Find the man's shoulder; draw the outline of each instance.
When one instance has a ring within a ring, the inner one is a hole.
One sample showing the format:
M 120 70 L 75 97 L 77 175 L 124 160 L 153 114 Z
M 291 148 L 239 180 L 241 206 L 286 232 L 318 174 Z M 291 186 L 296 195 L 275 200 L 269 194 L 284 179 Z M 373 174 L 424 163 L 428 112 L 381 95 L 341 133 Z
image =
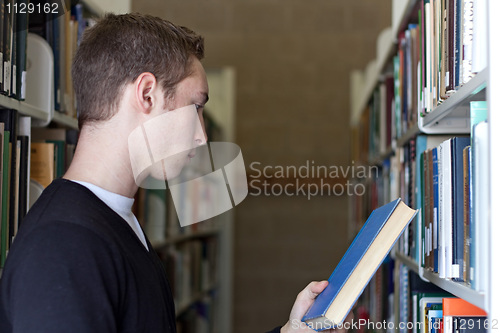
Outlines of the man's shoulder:
M 77 183 L 64 179 L 58 179 L 54 181 L 45 189 L 29 211 L 27 218 L 50 217 L 55 216 L 61 219 L 71 220 L 81 215 L 94 215 L 100 212 L 110 213 L 108 207 L 88 189 Z
M 46 188 L 40 197 L 35 203 L 21 223 L 19 231 L 14 240 L 11 253 L 22 248 L 21 253 L 35 247 L 41 249 L 59 251 L 72 251 L 78 248 L 72 245 L 77 244 L 79 246 L 97 248 L 101 251 L 105 249 L 113 251 L 119 251 L 121 239 L 124 232 L 123 227 L 116 214 L 91 192 L 84 187 L 68 180 L 59 179 Z
M 31 208 L 22 223 L 21 232 L 29 232 L 35 229 L 44 228 L 53 224 L 57 224 L 63 229 L 80 228 L 86 228 L 97 233 L 110 234 L 118 231 L 113 226 L 118 216 L 106 205 L 89 190 L 83 186 L 65 179 L 57 179 L 45 189 L 40 197 Z M 69 224 L 64 227 L 64 223 Z
M 52 267 L 43 272 L 57 272 L 57 267 L 62 266 L 71 267 L 75 266 L 88 265 L 87 269 L 101 265 L 108 265 L 124 257 L 123 248 L 120 244 L 120 233 L 112 225 L 113 214 L 106 210 L 106 206 L 100 203 L 98 198 L 84 188 L 79 190 L 78 184 L 63 180 L 59 180 L 47 187 L 23 220 L 11 246 L 6 264 L 6 273 L 9 269 L 9 264 L 14 266 L 16 271 L 23 270 L 23 263 L 32 267 L 37 267 L 41 270 L 45 267 Z

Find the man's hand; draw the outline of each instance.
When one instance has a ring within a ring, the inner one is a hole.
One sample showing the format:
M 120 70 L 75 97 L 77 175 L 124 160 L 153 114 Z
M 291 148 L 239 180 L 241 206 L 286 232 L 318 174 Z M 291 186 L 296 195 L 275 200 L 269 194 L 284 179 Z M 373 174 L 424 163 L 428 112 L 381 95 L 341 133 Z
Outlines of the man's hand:
M 302 318 L 313 303 L 315 298 L 325 289 L 328 284 L 328 281 L 322 281 L 320 282 L 312 282 L 303 290 L 299 293 L 293 306 L 290 315 L 289 320 L 281 329 L 281 333 L 297 333 L 301 332 L 306 333 L 311 333 L 315 331 L 307 327 L 307 325 L 301 321 Z M 341 333 L 346 333 L 347 329 L 333 329 L 322 331 L 330 333 L 332 332 Z M 346 319 L 352 315 L 352 312 Z

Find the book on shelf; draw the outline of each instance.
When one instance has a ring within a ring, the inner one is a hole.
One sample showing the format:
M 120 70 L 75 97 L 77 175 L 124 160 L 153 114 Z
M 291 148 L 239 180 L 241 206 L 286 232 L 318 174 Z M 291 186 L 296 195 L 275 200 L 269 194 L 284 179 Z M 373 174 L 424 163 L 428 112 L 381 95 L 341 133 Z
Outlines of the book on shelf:
M 11 83 L 12 58 L 13 36 L 14 28 L 13 24 L 15 15 L 14 14 L 14 10 L 9 10 L 8 8 L 12 9 L 13 3 L 14 5 L 14 0 L 4 0 L 4 6 L 3 19 L 1 23 L 3 26 L 3 92 L 4 94 L 9 95 L 11 91 Z
M 4 56 L 3 58 L 4 50 L 4 19 L 5 5 L 5 1 L 0 1 L 0 18 L 2 18 L 2 20 L 0 23 L 0 93 L 3 93 L 3 75 L 4 77 L 3 70 L 3 62 Z
M 410 294 L 408 298 L 401 300 L 403 304 L 408 303 L 407 307 L 411 308 L 410 314 L 412 318 L 408 318 L 408 322 L 412 322 L 414 327 L 418 329 L 419 325 L 423 325 L 423 312 L 425 309 L 425 304 L 428 300 L 434 303 L 441 303 L 441 299 L 444 297 L 453 297 L 450 293 L 444 291 L 432 283 L 423 281 L 417 273 L 410 271 L 409 274 L 409 284 Z M 399 319 L 404 320 L 404 317 Z
M 431 315 L 431 311 L 442 311 L 442 297 L 436 296 L 424 296 L 419 299 L 419 320 L 418 318 L 419 323 L 416 327 L 420 328 L 420 332 L 430 333 L 430 323 L 429 323 Z M 442 312 L 441 315 L 442 317 Z
M 62 177 L 63 174 L 69 164 L 67 160 L 67 149 L 66 145 L 67 137 L 67 130 L 62 128 L 33 128 L 32 133 L 32 142 L 39 142 L 52 143 L 54 150 L 54 178 Z
M 488 23 L 487 14 L 487 1 L 475 0 L 473 2 L 473 18 L 472 47 L 472 56 L 471 54 L 472 62 L 472 72 L 476 73 L 481 71 L 487 67 L 487 52 L 483 51 L 487 49 L 487 21 Z
M 27 146 L 29 145 L 29 134 L 30 118 L 22 116 L 18 117 L 17 112 L 13 110 L 1 109 L 0 114 L 1 150 L 0 159 L 1 178 L 0 183 L 0 205 L 1 209 L 0 228 L 0 267 L 2 267 L 6 258 L 11 244 L 18 229 L 19 224 L 27 211 L 26 203 L 28 194 L 26 178 L 28 170 L 26 166 L 22 164 L 25 160 Z
M 470 171 L 470 156 L 464 153 L 470 145 L 470 137 L 424 136 L 417 136 L 417 144 L 416 191 L 416 209 L 420 209 L 418 223 L 421 229 L 421 238 L 417 244 L 419 249 L 418 253 L 422 253 L 420 265 L 425 268 L 438 273 L 441 278 L 452 278 L 458 281 L 466 281 L 467 272 L 470 260 L 470 244 L 469 228 L 465 225 L 470 223 L 468 216 L 470 217 L 469 198 L 472 192 L 468 178 Z M 430 140 L 430 144 L 427 148 L 427 140 Z
M 406 126 L 412 123 L 419 114 L 423 116 L 431 112 L 439 105 L 486 67 L 486 61 L 484 57 L 486 53 L 486 8 L 484 1 L 472 0 L 425 0 L 417 2 L 418 17 L 410 21 L 405 30 L 398 35 L 398 49 L 394 63 L 394 70 L 398 92 L 396 92 L 396 117 L 400 116 L 397 126 L 401 126 L 403 134 Z
M 55 179 L 55 154 L 54 143 L 40 142 L 31 142 L 31 178 L 37 182 L 45 188 Z
M 329 278 L 329 284 L 321 294 L 315 300 L 313 304 L 302 319 L 308 326 L 320 330 L 336 327 L 343 321 L 369 281 L 415 214 L 415 210 L 409 208 L 401 199 L 397 199 L 392 202 L 374 210 Z
M 424 265 L 428 255 L 431 253 L 429 246 L 432 242 L 428 239 L 429 233 L 429 227 L 434 228 L 434 210 L 431 210 L 429 203 L 435 198 L 431 195 L 430 184 L 426 181 L 430 176 L 430 172 L 434 170 L 428 163 L 428 158 L 426 159 L 425 151 L 436 147 L 450 136 L 440 135 L 433 136 L 423 135 L 418 135 L 416 138 L 414 159 L 414 168 L 410 170 L 413 173 L 412 178 L 416 179 L 414 183 L 406 183 L 407 192 L 413 192 L 415 198 L 413 207 L 418 210 L 417 217 L 412 223 L 415 224 L 415 230 L 412 242 L 415 246 L 415 250 L 405 254 L 409 255 L 416 261 L 418 261 L 418 254 L 422 253 L 420 265 Z M 422 238 L 421 240 L 417 239 L 418 235 L 417 227 L 421 229 L 420 233 Z M 426 175 L 426 169 L 428 172 Z
M 488 252 L 489 245 L 488 224 L 488 211 L 489 193 L 487 190 L 489 186 L 488 168 L 489 164 L 489 158 L 488 123 L 483 121 L 474 126 L 472 134 L 471 157 L 472 170 L 471 175 L 471 189 L 472 199 L 471 204 L 473 208 L 470 223 L 471 242 L 470 255 L 470 276 L 472 288 L 479 291 L 485 291 L 487 282 L 486 275 L 489 257 Z
M 443 317 L 442 310 L 429 310 L 427 315 L 428 317 L 427 321 L 429 325 L 425 328 L 425 332 L 431 333 L 435 333 L 439 332 L 439 328 L 441 327 L 442 319 Z
M 475 224 L 480 218 L 480 211 L 476 216 L 476 208 L 479 204 L 478 197 L 484 196 L 484 193 L 479 193 L 480 189 L 478 179 L 482 179 L 485 177 L 484 173 L 484 165 L 488 162 L 484 158 L 484 153 L 478 153 L 478 145 L 482 147 L 481 137 L 485 135 L 480 135 L 479 141 L 475 134 L 476 130 L 476 125 L 487 120 L 488 112 L 486 101 L 470 101 L 471 144 L 469 152 L 469 168 L 468 173 L 470 174 L 468 182 L 469 188 L 469 198 L 468 202 L 469 208 L 469 212 L 467 216 L 468 228 L 467 226 L 468 236 L 466 246 L 468 250 L 468 267 L 466 273 L 466 282 L 471 284 L 473 288 L 477 288 L 476 282 L 477 280 L 474 273 L 480 271 L 475 269 L 475 263 L 479 261 L 477 243 L 480 238 L 475 235 L 480 235 L 483 228 L 479 229 L 483 224 Z M 476 169 L 478 165 L 482 167 L 481 173 L 476 173 Z M 486 127 L 480 126 L 480 131 Z
M 464 195 L 464 157 L 463 152 L 465 148 L 470 145 L 470 137 L 456 137 L 452 139 L 452 191 L 453 195 L 452 200 L 453 211 L 452 220 L 452 257 L 453 277 L 458 281 L 464 281 L 463 267 L 464 263 Z
M 17 48 L 17 53 L 16 64 L 17 68 L 14 72 L 16 73 L 16 92 L 14 98 L 21 100 L 25 100 L 26 96 L 26 85 L 27 63 L 27 44 L 28 22 L 28 12 L 16 13 L 17 19 L 16 24 L 15 41 Z M 29 0 L 17 0 L 19 7 L 26 6 L 29 2 Z
M 4 125 L 4 179 L 2 191 L 5 196 L 4 201 L 5 205 L 2 205 L 2 214 L 7 220 L 8 228 L 7 238 L 8 236 L 7 248 L 12 240 L 14 233 L 17 215 L 16 207 L 17 205 L 17 199 L 15 191 L 18 181 L 16 170 L 17 170 L 17 160 L 18 156 L 17 151 L 17 120 L 18 114 L 16 110 L 10 109 L 0 109 L 0 120 Z
M 463 149 L 463 195 L 463 208 L 464 212 L 463 219 L 463 261 L 462 272 L 463 280 L 466 284 L 470 284 L 470 249 L 471 245 L 470 230 L 470 205 L 471 199 L 470 180 L 471 168 L 470 164 L 471 152 L 471 146 L 469 145 Z
M 11 97 L 16 97 L 16 89 L 17 81 L 16 83 L 17 75 L 17 51 L 16 34 L 16 30 L 17 20 L 18 16 L 14 9 L 12 11 L 10 33 L 10 58 L 8 78 L 9 83 L 8 84 L 9 90 L 5 92 Z M 13 0 L 11 4 L 15 4 L 17 1 Z
M 76 50 L 78 44 L 84 29 L 88 26 L 92 25 L 94 21 L 83 16 L 82 4 L 71 5 L 67 4 L 68 11 L 64 13 L 33 13 L 29 15 L 29 32 L 36 34 L 45 39 L 52 50 L 54 62 L 53 71 L 54 78 L 53 87 L 54 110 L 75 118 L 76 118 L 76 100 L 73 89 L 71 74 L 71 66 Z
M 0 91 L 6 95 L 19 100 L 24 100 L 26 88 L 26 57 L 27 19 L 28 15 L 27 11 L 18 11 L 17 9 L 23 4 L 27 4 L 28 0 L 6 0 L 1 2 L 0 39 L 0 60 L 1 64 L 0 73 L 1 77 L 0 84 Z
M 18 123 L 18 139 L 20 143 L 19 162 L 20 162 L 19 173 L 19 195 L 18 222 L 14 232 L 14 237 L 17 232 L 17 230 L 22 223 L 22 221 L 26 214 L 29 208 L 29 189 L 30 167 L 31 143 L 31 117 L 25 116 L 19 116 Z
M 0 170 L 0 205 L 1 209 L 0 222 L 0 267 L 3 267 L 6 258 L 8 247 L 8 233 L 9 235 L 8 222 L 7 196 L 8 192 L 7 190 L 8 178 L 8 144 L 10 133 L 5 131 L 5 124 L 0 122 Z

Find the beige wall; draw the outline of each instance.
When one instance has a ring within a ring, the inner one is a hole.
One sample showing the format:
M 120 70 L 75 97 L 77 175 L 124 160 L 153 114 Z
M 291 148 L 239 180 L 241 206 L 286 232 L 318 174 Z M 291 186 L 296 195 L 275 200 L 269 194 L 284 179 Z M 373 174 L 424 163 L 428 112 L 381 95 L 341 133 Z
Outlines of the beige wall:
M 379 32 L 391 24 L 390 0 L 161 0 L 134 0 L 132 10 L 156 15 L 189 27 L 206 37 L 206 67 L 234 66 L 236 70 L 236 143 L 240 145 L 247 166 L 254 161 L 273 166 L 304 165 L 308 159 L 318 165 L 350 166 L 349 151 L 349 71 L 363 67 L 375 56 L 375 40 Z M 315 197 L 310 200 L 302 196 L 286 197 L 249 196 L 236 210 L 235 232 L 234 295 L 234 332 L 245 333 L 262 332 L 286 321 L 296 295 L 310 280 L 327 278 L 347 247 L 348 196 Z

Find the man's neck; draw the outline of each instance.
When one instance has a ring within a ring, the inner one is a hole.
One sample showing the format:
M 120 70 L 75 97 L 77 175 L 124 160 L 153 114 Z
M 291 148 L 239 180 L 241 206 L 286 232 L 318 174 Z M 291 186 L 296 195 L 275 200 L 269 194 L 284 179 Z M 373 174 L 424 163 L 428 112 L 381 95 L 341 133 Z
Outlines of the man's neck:
M 93 184 L 111 192 L 132 198 L 137 191 L 138 187 L 135 183 L 133 175 L 130 166 L 130 161 L 128 153 L 128 147 L 122 144 L 128 142 L 127 138 L 118 138 L 116 132 L 112 133 L 104 128 L 96 130 L 91 130 L 83 128 L 81 132 L 79 141 L 71 165 L 63 177 L 67 179 L 87 182 Z

